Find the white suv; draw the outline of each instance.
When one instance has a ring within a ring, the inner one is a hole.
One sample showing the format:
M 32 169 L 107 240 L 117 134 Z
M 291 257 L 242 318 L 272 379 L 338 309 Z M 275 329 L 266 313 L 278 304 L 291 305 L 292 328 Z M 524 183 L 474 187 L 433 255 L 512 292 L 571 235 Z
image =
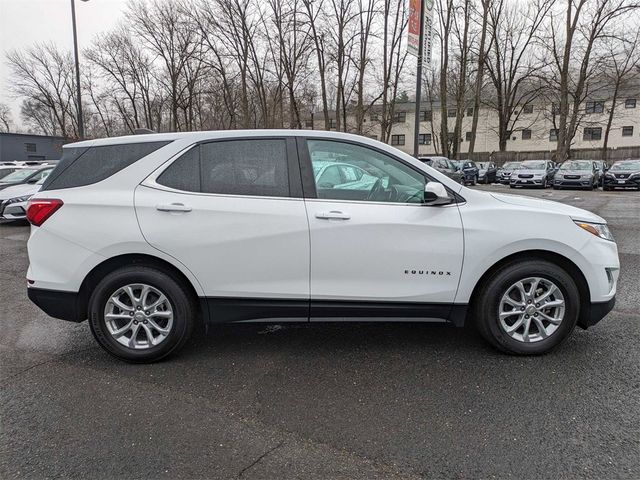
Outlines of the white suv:
M 184 344 L 196 322 L 311 321 L 387 320 L 392 321 L 444 321 L 459 326 L 472 321 L 487 340 L 505 352 L 536 355 L 554 348 L 568 336 L 576 324 L 586 329 L 613 309 L 619 266 L 617 247 L 603 219 L 587 211 L 547 201 L 470 190 L 399 150 L 363 137 L 332 132 L 271 130 L 155 134 L 86 141 L 65 146 L 63 158 L 28 205 L 28 218 L 33 225 L 29 243 L 28 293 L 31 300 L 52 317 L 79 322 L 87 318 L 95 338 L 109 353 L 132 362 L 154 361 L 173 353 Z

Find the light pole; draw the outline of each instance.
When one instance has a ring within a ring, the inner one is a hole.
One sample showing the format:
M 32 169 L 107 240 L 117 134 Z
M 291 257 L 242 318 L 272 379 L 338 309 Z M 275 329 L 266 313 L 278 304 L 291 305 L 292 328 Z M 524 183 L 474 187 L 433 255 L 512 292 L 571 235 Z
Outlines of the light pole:
M 73 27 L 73 38 L 75 62 L 76 87 L 77 103 L 77 111 L 78 133 L 80 140 L 84 139 L 84 125 L 81 98 L 80 76 L 79 63 L 76 22 L 75 7 L 75 0 L 71 0 L 72 25 Z M 89 0 L 80 0 L 84 2 Z
M 422 72 L 424 49 L 425 10 L 426 4 L 426 0 L 419 0 L 420 2 L 419 42 L 417 62 L 415 105 L 414 130 L 414 140 L 413 151 L 414 157 L 418 158 L 419 154 L 419 142 L 420 120 L 421 95 L 422 77 Z

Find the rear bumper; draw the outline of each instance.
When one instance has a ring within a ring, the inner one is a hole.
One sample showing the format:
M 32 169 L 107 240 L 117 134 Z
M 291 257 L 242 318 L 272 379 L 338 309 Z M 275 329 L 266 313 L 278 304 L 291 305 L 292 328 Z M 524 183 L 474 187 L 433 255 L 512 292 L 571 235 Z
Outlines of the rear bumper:
M 578 324 L 581 328 L 586 329 L 596 324 L 606 316 L 615 306 L 615 295 L 611 299 L 605 302 L 594 302 L 590 303 L 588 308 L 581 312 L 578 322 Z
M 75 292 L 71 292 L 51 290 L 35 288 L 28 288 L 27 290 L 29 299 L 49 316 L 59 319 L 79 323 L 87 318 L 86 310 L 81 307 L 80 295 Z

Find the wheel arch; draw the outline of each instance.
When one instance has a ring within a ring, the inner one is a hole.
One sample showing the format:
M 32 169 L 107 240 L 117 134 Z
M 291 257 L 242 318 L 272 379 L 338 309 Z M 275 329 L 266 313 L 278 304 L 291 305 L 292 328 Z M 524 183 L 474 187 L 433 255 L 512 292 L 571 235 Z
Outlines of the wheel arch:
M 583 328 L 587 328 L 587 321 L 590 315 L 591 306 L 590 297 L 590 289 L 587 280 L 580 268 L 570 259 L 558 253 L 546 250 L 538 249 L 531 249 L 510 254 L 496 262 L 486 270 L 476 283 L 471 293 L 469 305 L 471 307 L 467 311 L 466 321 L 471 320 L 470 316 L 474 309 L 474 304 L 482 287 L 493 274 L 506 265 L 519 261 L 526 260 L 546 260 L 559 266 L 569 273 L 576 283 L 580 296 L 578 325 Z
M 82 312 L 86 314 L 88 310 L 88 304 L 91 294 L 102 278 L 118 268 L 135 265 L 145 266 L 155 268 L 169 275 L 180 282 L 185 288 L 199 307 L 201 317 L 204 321 L 208 319 L 208 310 L 205 302 L 200 301 L 196 287 L 188 277 L 177 267 L 166 260 L 152 255 L 140 253 L 132 253 L 114 256 L 107 259 L 93 267 L 85 277 L 81 284 L 78 294 L 78 312 Z

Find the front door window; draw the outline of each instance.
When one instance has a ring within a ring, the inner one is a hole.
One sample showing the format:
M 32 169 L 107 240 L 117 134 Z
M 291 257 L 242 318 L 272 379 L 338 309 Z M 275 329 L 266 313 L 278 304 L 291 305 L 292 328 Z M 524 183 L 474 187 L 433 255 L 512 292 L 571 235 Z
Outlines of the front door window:
M 319 140 L 308 140 L 307 143 L 314 174 L 317 196 L 321 199 L 403 203 L 422 203 L 424 198 L 425 176 L 395 159 L 379 152 L 362 146 L 335 141 Z

